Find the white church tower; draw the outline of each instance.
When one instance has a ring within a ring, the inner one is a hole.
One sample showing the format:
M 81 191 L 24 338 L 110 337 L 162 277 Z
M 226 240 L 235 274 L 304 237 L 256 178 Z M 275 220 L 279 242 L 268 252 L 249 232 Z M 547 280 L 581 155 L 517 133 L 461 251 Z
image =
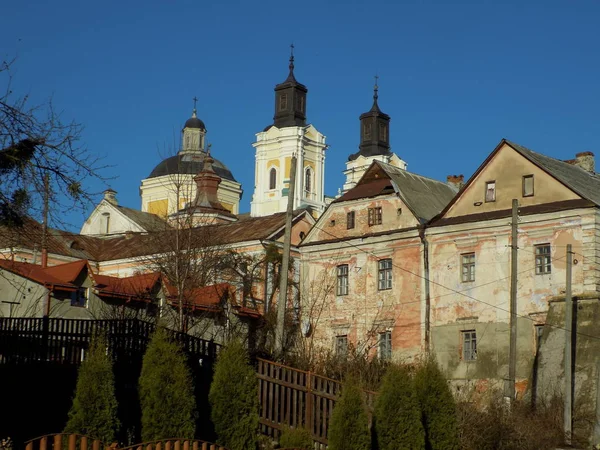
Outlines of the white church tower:
M 307 88 L 296 80 L 294 74 L 293 45 L 289 68 L 289 74 L 286 80 L 275 87 L 275 108 L 274 123 L 257 134 L 257 141 L 253 145 L 255 149 L 255 188 L 251 203 L 251 217 L 263 216 L 286 211 L 288 200 L 291 159 L 294 154 L 297 158 L 297 163 L 294 208 L 307 207 L 318 217 L 325 210 L 324 181 L 324 166 L 326 145 L 324 136 L 312 125 L 306 125 L 306 110 Z
M 343 193 L 354 187 L 374 160 L 386 163 L 404 170 L 407 168 L 407 164 L 395 154 L 391 152 L 389 136 L 390 130 L 390 116 L 382 112 L 378 105 L 378 93 L 377 76 L 374 88 L 373 101 L 372 107 L 369 112 L 363 113 L 360 117 L 360 125 L 361 127 L 359 151 L 349 156 L 344 173 L 346 176 L 346 181 L 343 187 Z

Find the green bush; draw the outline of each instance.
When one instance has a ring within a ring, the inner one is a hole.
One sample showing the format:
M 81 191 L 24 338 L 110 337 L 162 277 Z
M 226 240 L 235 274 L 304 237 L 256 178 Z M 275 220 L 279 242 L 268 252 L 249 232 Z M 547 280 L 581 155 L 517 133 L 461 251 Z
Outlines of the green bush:
M 79 369 L 75 393 L 72 406 L 68 415 L 68 421 L 63 432 L 82 434 L 102 441 L 107 444 L 113 443 L 120 422 L 117 417 L 117 401 L 115 396 L 114 377 L 112 369 L 112 362 L 106 351 L 106 339 L 100 334 L 92 342 L 86 358 L 82 363 Z
M 421 415 L 418 401 L 415 391 L 414 384 L 407 369 L 399 366 L 395 365 L 389 367 L 384 379 L 376 401 L 375 410 L 375 429 L 380 450 L 414 450 L 425 449 L 425 435 L 421 420 Z
M 457 414 L 455 401 L 444 376 L 440 370 L 434 358 L 430 356 L 417 370 L 415 376 L 415 384 L 422 415 L 422 420 L 426 436 L 427 448 L 433 450 L 459 450 L 459 444 Z
M 285 427 L 283 430 L 279 440 L 280 447 L 284 449 L 289 449 L 308 450 L 312 449 L 313 441 L 310 431 L 304 428 L 299 428 Z
M 209 400 L 211 407 L 211 417 L 218 439 L 218 444 L 231 450 L 255 450 L 257 440 L 258 422 L 258 384 L 254 369 L 250 366 L 247 352 L 241 342 L 234 340 L 226 345 L 219 355 L 215 367 L 215 371 L 209 394 Z
M 195 411 L 196 405 L 192 378 L 184 353 L 178 344 L 169 339 L 164 328 L 160 327 L 155 331 L 144 356 L 139 384 L 140 401 L 142 416 L 142 441 L 151 441 L 168 438 L 194 438 L 195 430 Z
M 354 380 L 350 380 L 343 385 L 340 399 L 337 402 L 333 410 L 328 432 L 329 444 L 329 450 L 368 450 L 370 447 L 370 433 L 367 414 L 363 398 L 363 393 Z

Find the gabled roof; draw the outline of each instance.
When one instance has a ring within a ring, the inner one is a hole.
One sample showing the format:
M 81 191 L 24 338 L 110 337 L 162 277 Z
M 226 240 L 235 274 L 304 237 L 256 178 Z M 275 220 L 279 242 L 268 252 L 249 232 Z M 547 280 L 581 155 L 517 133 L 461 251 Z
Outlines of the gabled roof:
M 586 171 L 580 167 L 536 152 L 525 147 L 503 138 L 497 146 L 483 162 L 460 190 L 459 192 L 432 221 L 437 224 L 451 207 L 457 202 L 461 195 L 473 182 L 499 151 L 506 144 L 532 163 L 550 175 L 584 199 L 600 207 L 600 176 Z M 583 201 L 575 201 L 569 202 L 557 202 L 557 207 L 571 207 L 568 205 L 584 205 Z M 532 212 L 539 211 L 543 209 L 530 207 Z M 506 215 L 506 211 L 497 212 Z
M 8 260 L 0 260 L 0 268 L 4 269 L 47 287 L 52 287 L 60 289 L 73 290 L 79 287 L 74 283 L 84 269 L 90 273 L 88 262 L 84 260 L 43 268 L 40 265 Z
M 113 205 L 125 216 L 137 224 L 143 229 L 149 232 L 160 231 L 167 229 L 171 229 L 171 226 L 163 219 L 157 215 L 118 205 Z
M 538 153 L 520 145 L 505 139 L 502 140 L 491 155 L 495 154 L 499 149 L 505 143 L 515 150 L 531 162 L 552 176 L 579 195 L 585 199 L 591 201 L 600 207 L 600 176 L 587 171 L 578 166 Z
M 156 287 L 160 282 L 161 278 L 159 273 L 146 273 L 144 274 L 138 274 L 128 277 L 121 278 L 104 275 L 94 275 L 95 287 L 100 297 L 114 297 L 118 298 L 147 300 L 152 298 Z
M 440 212 L 454 197 L 457 191 L 454 187 L 443 182 L 422 176 L 379 161 L 374 161 L 356 185 L 341 197 L 335 200 L 334 203 L 361 198 L 373 197 L 392 192 L 396 192 L 418 220 L 422 223 L 427 221 Z

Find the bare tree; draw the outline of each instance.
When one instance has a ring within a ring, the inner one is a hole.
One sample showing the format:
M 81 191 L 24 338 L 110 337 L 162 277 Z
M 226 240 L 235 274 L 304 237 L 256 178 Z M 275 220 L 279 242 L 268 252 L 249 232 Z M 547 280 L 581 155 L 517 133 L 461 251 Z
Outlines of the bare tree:
M 16 95 L 12 89 L 13 74 L 11 70 L 15 60 L 0 62 L 0 81 L 4 86 L 0 93 L 0 224 L 21 225 L 27 216 L 40 217 L 46 192 L 49 198 L 51 220 L 61 224 L 61 213 L 76 208 L 83 209 L 91 203 L 91 193 L 84 188 L 85 179 L 92 178 L 102 180 L 100 160 L 89 152 L 80 142 L 82 126 L 75 121 L 65 122 L 61 113 L 55 110 L 52 99 L 38 105 L 32 105 L 28 95 Z M 50 192 L 44 187 L 44 178 L 47 174 L 50 178 Z

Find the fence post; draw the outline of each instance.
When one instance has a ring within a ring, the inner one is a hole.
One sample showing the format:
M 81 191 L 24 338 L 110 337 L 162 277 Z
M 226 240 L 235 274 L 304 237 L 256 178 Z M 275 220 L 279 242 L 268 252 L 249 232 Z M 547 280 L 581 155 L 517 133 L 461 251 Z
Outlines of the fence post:
M 310 431 L 312 437 L 314 434 L 313 413 L 312 415 L 313 405 L 312 382 L 311 376 L 311 372 L 308 370 L 306 378 L 306 401 L 305 405 L 306 409 L 305 416 L 306 426 Z

